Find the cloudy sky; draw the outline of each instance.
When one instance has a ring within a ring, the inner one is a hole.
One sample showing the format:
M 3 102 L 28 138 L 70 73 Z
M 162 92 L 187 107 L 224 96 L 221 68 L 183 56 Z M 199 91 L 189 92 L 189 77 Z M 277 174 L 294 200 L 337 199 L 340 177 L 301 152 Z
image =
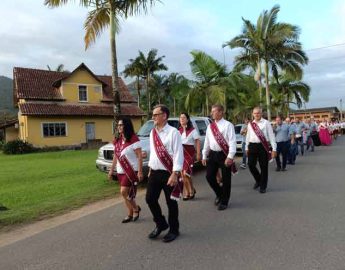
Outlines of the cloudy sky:
M 312 95 L 306 108 L 326 106 L 338 106 L 341 98 L 345 101 L 345 2 L 341 0 L 283 0 L 279 1 L 263 0 L 162 0 L 162 3 L 157 3 L 147 15 L 131 18 L 121 23 L 121 31 L 118 37 L 119 70 L 121 71 L 130 58 L 136 57 L 139 49 L 146 53 L 152 48 L 158 48 L 158 55 L 165 55 L 165 63 L 169 68 L 169 72 L 178 72 L 190 78 L 191 74 L 189 64 L 191 60 L 190 51 L 195 49 L 204 51 L 231 67 L 236 50 L 222 49 L 222 44 L 241 32 L 242 24 L 241 16 L 254 22 L 263 9 L 269 9 L 277 3 L 282 7 L 277 20 L 297 25 L 301 28 L 301 41 L 311 61 L 305 70 L 304 80 L 312 87 Z M 109 48 L 108 33 L 103 33 L 94 45 L 86 51 L 84 50 L 83 35 L 83 22 L 86 17 L 87 10 L 78 6 L 79 0 L 73 1 L 62 8 L 50 9 L 43 5 L 44 0 L 2 0 L 0 10 L 0 75 L 12 77 L 12 71 L 15 66 L 45 69 L 47 65 L 54 68 L 63 63 L 68 70 L 72 70 L 83 62 L 97 74 L 110 74 Z

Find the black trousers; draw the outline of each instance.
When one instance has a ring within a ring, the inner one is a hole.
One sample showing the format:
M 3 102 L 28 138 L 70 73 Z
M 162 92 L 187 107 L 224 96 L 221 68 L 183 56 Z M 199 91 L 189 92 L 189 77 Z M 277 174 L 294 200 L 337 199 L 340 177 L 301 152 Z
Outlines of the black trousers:
M 178 205 L 177 201 L 170 199 L 170 197 L 173 187 L 167 185 L 168 180 L 170 176 L 170 172 L 163 170 L 152 170 L 148 181 L 146 197 L 146 201 L 150 209 L 157 227 L 164 227 L 167 223 L 165 218 L 162 214 L 162 211 L 158 201 L 162 190 L 164 191 L 166 201 L 168 208 L 168 222 L 170 227 L 170 231 L 175 233 L 179 233 L 178 209 Z
M 222 152 L 210 151 L 208 160 L 207 165 L 207 169 L 206 178 L 210 186 L 213 190 L 215 192 L 216 196 L 220 198 L 220 203 L 227 206 L 230 199 L 231 189 L 231 169 L 223 164 L 225 163 L 226 155 Z M 221 169 L 222 175 L 222 186 L 219 185 L 216 178 L 219 167 Z
M 277 168 L 286 168 L 287 160 L 288 153 L 289 149 L 288 141 L 284 142 L 277 142 L 277 155 L 276 160 Z M 280 155 L 282 155 L 282 163 L 281 165 Z
M 268 158 L 268 154 L 265 149 L 261 143 L 249 143 L 248 148 L 249 153 L 248 154 L 248 163 L 250 171 L 254 178 L 257 184 L 259 184 L 260 188 L 261 189 L 265 189 L 267 188 L 268 176 L 268 164 L 269 160 Z M 259 160 L 260 172 L 258 170 L 256 166 Z

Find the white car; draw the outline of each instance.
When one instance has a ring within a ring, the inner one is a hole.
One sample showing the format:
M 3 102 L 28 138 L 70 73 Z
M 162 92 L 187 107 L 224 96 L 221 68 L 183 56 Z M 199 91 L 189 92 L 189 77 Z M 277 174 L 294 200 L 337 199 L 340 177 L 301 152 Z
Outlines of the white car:
M 236 142 L 236 152 L 238 153 L 242 153 L 242 147 L 243 137 L 240 133 L 241 130 L 244 125 L 245 124 L 239 124 L 235 125 Z
M 147 175 L 148 171 L 148 164 L 150 152 L 149 136 L 154 124 L 153 120 L 149 120 L 141 127 L 137 134 L 141 142 L 143 155 L 143 165 L 144 175 Z M 108 172 L 111 166 L 113 158 L 113 153 L 114 147 L 112 143 L 108 143 L 100 148 L 98 152 L 98 156 L 96 162 L 96 166 L 100 171 L 104 172 Z M 201 144 L 201 149 L 203 148 L 207 126 L 212 122 L 210 118 L 204 117 L 191 117 L 191 122 L 192 120 L 193 125 L 197 130 L 199 132 Z M 176 128 L 179 126 L 179 118 L 168 118 L 168 124 Z

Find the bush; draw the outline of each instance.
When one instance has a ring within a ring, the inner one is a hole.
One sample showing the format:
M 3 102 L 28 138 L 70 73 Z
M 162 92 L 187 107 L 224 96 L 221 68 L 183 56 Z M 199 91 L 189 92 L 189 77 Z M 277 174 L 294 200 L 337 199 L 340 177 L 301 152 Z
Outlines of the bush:
M 24 141 L 18 139 L 13 141 L 8 142 L 3 145 L 3 153 L 6 154 L 22 154 L 35 152 L 37 150 L 32 145 Z
M 0 140 L 0 151 L 4 150 L 3 149 L 3 147 L 5 143 L 4 141 Z

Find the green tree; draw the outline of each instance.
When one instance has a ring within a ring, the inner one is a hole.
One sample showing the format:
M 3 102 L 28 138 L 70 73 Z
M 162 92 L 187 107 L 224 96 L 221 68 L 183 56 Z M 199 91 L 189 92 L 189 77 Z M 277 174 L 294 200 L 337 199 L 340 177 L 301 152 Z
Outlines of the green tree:
M 305 53 L 302 49 L 302 44 L 298 42 L 300 31 L 298 27 L 287 23 L 277 23 L 277 15 L 280 9 L 279 5 L 275 5 L 270 11 L 264 10 L 258 19 L 256 25 L 253 24 L 248 20 L 243 19 L 244 25 L 242 34 L 234 38 L 224 45 L 233 48 L 243 48 L 241 54 L 247 58 L 250 63 L 254 64 L 256 58 L 256 70 L 259 74 L 262 66 L 263 66 L 265 80 L 266 96 L 266 102 L 268 119 L 271 120 L 270 91 L 270 86 L 269 77 L 271 72 L 275 80 L 278 80 L 279 72 L 283 71 L 288 74 L 294 75 L 297 78 L 302 78 L 303 66 L 308 63 L 308 59 Z
M 56 68 L 56 69 L 53 70 L 48 64 L 47 67 L 49 71 L 66 72 L 70 72 L 69 71 L 64 69 L 64 65 L 63 64 L 59 64 Z
M 136 85 L 138 100 L 138 107 L 140 107 L 140 98 L 141 94 L 140 91 L 142 87 L 140 80 L 142 77 L 142 71 L 141 67 L 138 56 L 137 58 L 133 59 L 129 59 L 130 63 L 126 65 L 124 70 L 123 73 L 125 76 L 125 78 L 130 77 L 135 77 L 136 79 Z
M 110 32 L 111 63 L 112 67 L 112 82 L 113 92 L 114 114 L 114 120 L 116 125 L 121 112 L 120 103 L 120 96 L 119 91 L 120 87 L 118 74 L 118 70 L 116 46 L 116 35 L 119 31 L 120 19 L 142 13 L 146 13 L 148 6 L 152 6 L 155 2 L 155 0 L 79 0 L 80 5 L 91 9 L 88 13 L 87 17 L 84 23 L 85 34 L 84 39 L 85 45 L 85 49 L 89 48 L 89 46 L 95 42 L 97 37 L 103 32 L 105 28 L 109 26 Z M 45 0 L 43 3 L 49 7 L 58 7 L 66 4 L 72 1 L 66 0 Z
M 139 50 L 139 55 L 137 58 L 141 71 L 141 73 L 146 83 L 147 109 L 147 116 L 149 117 L 151 110 L 152 101 L 151 98 L 151 91 L 150 87 L 153 83 L 152 76 L 153 78 L 154 73 L 159 71 L 168 70 L 168 67 L 164 64 L 162 62 L 165 57 L 166 56 L 161 56 L 157 57 L 157 53 L 158 53 L 157 49 L 151 49 L 146 56 L 143 52 Z

